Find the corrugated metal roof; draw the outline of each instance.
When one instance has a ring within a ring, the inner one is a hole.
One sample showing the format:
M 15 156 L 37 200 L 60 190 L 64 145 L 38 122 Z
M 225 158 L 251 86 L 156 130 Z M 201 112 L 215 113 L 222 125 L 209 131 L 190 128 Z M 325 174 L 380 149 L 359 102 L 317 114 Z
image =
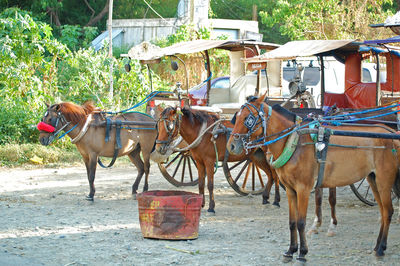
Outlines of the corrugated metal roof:
M 105 31 L 102 33 L 91 42 L 91 45 L 94 49 L 96 51 L 100 50 L 104 45 L 104 40 L 108 38 L 108 31 Z M 113 39 L 121 33 L 124 31 L 121 29 L 113 29 L 112 32 L 112 39 Z

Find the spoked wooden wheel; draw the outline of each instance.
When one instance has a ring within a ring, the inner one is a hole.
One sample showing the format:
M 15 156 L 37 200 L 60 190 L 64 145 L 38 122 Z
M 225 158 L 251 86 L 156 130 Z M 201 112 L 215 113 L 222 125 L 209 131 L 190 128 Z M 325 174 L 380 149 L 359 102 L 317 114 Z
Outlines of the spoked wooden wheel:
M 261 168 L 260 168 L 254 163 L 249 159 L 236 162 L 224 162 L 223 167 L 224 173 L 227 180 L 230 185 L 235 191 L 241 195 L 246 195 L 250 194 L 257 195 L 262 193 L 264 189 L 265 185 L 267 181 L 267 177 Z
M 355 183 L 350 185 L 350 187 L 353 192 L 359 200 L 366 204 L 370 206 L 374 206 L 377 205 L 372 191 L 368 182 L 365 177 L 363 179 Z M 391 194 L 392 200 L 396 199 L 397 198 L 393 190 L 392 190 Z
M 196 164 L 189 151 L 184 152 L 178 152 L 174 153 L 169 157 L 167 161 L 162 163 L 158 163 L 158 167 L 165 178 L 173 185 L 178 187 L 183 186 L 193 186 L 198 184 L 197 171 Z

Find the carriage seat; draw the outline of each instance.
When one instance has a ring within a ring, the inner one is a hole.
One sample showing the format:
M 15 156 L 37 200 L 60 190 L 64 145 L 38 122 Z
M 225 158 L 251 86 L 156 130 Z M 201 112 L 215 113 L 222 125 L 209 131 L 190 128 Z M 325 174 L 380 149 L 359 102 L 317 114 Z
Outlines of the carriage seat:
M 197 110 L 204 111 L 212 113 L 222 113 L 222 109 L 215 106 L 191 106 L 191 109 Z

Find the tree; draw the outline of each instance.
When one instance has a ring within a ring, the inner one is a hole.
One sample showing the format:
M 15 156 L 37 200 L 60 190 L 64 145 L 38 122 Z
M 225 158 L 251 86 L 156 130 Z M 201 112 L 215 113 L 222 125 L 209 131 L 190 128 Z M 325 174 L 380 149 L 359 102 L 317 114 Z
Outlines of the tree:
M 385 18 L 394 14 L 395 6 L 391 0 L 365 0 L 361 1 L 355 0 L 292 0 L 290 1 L 277 1 L 272 11 L 261 11 L 260 15 L 262 19 L 262 23 L 270 27 L 274 26 L 278 26 L 281 33 L 294 40 L 305 39 L 370 39 L 388 37 L 391 35 L 390 31 L 383 29 L 374 29 L 367 26 L 371 24 L 383 22 Z

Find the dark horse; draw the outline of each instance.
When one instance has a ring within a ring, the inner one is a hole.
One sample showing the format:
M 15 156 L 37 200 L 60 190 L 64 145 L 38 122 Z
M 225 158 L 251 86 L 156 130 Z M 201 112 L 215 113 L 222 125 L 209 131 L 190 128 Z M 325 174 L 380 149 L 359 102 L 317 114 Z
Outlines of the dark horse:
M 381 225 L 375 248 L 374 248 L 376 256 L 383 256 L 387 246 L 387 237 L 393 211 L 391 191 L 395 183 L 398 191 L 399 179 L 399 158 L 397 154 L 400 147 L 399 141 L 391 139 L 356 137 L 350 137 L 331 135 L 330 142 L 333 146 L 329 147 L 326 160 L 325 172 L 321 187 L 332 187 L 345 186 L 357 182 L 366 176 L 380 209 L 381 217 Z M 305 262 L 305 257 L 308 251 L 305 233 L 306 217 L 309 197 L 318 174 L 318 163 L 316 158 L 314 145 L 306 145 L 313 142 L 311 136 L 307 134 L 301 134 L 293 153 L 283 165 L 276 170 L 280 180 L 285 186 L 288 199 L 289 211 L 290 244 L 288 250 L 284 255 L 285 261 L 290 261 L 295 253 L 299 250 L 298 261 Z M 298 133 L 293 133 L 287 136 L 280 134 L 296 127 L 295 115 L 291 120 L 286 114 L 271 109 L 264 101 L 265 95 L 243 105 L 237 116 L 237 121 L 227 144 L 228 151 L 233 154 L 242 153 L 244 144 L 241 136 L 248 136 L 252 138 L 259 135 L 261 130 L 265 130 L 266 139 L 270 140 L 282 136 L 280 140 L 272 143 L 268 146 L 267 158 L 277 160 L 281 155 L 290 136 Z M 333 129 L 337 130 L 359 132 L 382 133 L 390 132 L 389 128 L 378 126 L 360 128 L 356 126 L 340 126 Z M 244 125 L 249 116 L 266 121 L 266 128 L 253 131 Z M 298 234 L 300 239 L 300 250 L 298 246 Z
M 157 135 L 154 119 L 145 114 L 134 112 L 128 112 L 110 118 L 114 121 L 122 121 L 119 137 L 117 136 L 116 129 L 110 129 L 107 135 L 108 140 L 106 143 L 106 137 L 105 114 L 88 102 L 81 106 L 68 102 L 50 105 L 38 126 L 40 131 L 39 140 L 42 145 L 48 145 L 54 140 L 55 136 L 60 130 L 64 130 L 72 140 L 83 158 L 86 167 L 90 190 L 87 199 L 92 201 L 95 193 L 95 188 L 94 184 L 96 168 L 99 156 L 109 157 L 113 157 L 116 151 L 115 144 L 117 138 L 120 143 L 120 148 L 118 151 L 118 157 L 127 155 L 138 170 L 138 175 L 132 187 L 132 194 L 136 194 L 141 178 L 145 173 L 145 183 L 142 191 L 148 191 L 148 178 L 150 165 L 149 158 Z M 128 126 L 124 125 L 124 121 L 135 121 L 154 126 L 143 126 L 133 125 Z M 140 153 L 142 153 L 143 161 L 141 158 Z
M 166 153 L 169 146 L 174 138 L 179 134 L 190 145 L 195 141 L 199 134 L 204 123 L 209 126 L 218 120 L 218 116 L 209 113 L 205 111 L 195 110 L 186 107 L 179 111 L 176 107 L 168 107 L 164 109 L 158 122 L 158 136 L 156 142 L 156 151 L 162 154 Z M 223 161 L 225 157 L 227 134 L 220 134 L 216 139 L 216 148 L 218 152 L 218 158 L 216 158 L 216 153 L 214 145 L 211 139 L 212 133 L 207 131 L 204 135 L 201 141 L 197 146 L 190 149 L 192 156 L 196 163 L 199 180 L 199 193 L 203 195 L 203 208 L 205 203 L 204 189 L 205 185 L 205 177 L 207 174 L 207 185 L 209 193 L 209 205 L 208 212 L 214 212 L 215 204 L 213 191 L 214 185 L 214 168 L 216 161 Z M 254 152 L 248 155 L 244 153 L 229 156 L 228 161 L 231 162 L 240 161 L 248 157 L 268 175 L 268 182 L 265 190 L 269 197 L 269 190 L 275 181 L 275 197 L 274 204 L 279 206 L 280 199 L 279 190 L 279 181 L 274 170 L 272 172 L 266 161 L 264 153 L 260 152 Z M 234 127 L 229 122 L 223 124 L 228 127 Z

